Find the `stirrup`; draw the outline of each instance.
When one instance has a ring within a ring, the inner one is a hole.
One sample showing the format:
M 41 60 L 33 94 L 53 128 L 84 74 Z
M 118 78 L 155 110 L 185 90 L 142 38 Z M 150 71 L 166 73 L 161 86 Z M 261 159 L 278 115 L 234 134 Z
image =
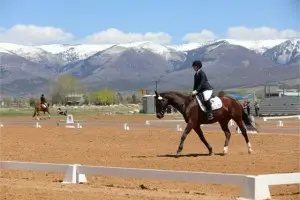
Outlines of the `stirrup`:
M 214 117 L 212 113 L 207 113 L 206 117 L 207 117 L 208 120 L 212 120 Z

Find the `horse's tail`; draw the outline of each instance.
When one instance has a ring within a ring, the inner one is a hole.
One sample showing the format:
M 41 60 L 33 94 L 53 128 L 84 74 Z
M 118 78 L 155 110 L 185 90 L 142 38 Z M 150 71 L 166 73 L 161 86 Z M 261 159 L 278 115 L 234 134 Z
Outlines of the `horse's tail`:
M 258 131 L 256 128 L 257 125 L 255 121 L 254 123 L 253 121 L 248 115 L 243 108 L 241 104 L 240 105 L 242 109 L 242 119 L 248 129 L 255 131 Z

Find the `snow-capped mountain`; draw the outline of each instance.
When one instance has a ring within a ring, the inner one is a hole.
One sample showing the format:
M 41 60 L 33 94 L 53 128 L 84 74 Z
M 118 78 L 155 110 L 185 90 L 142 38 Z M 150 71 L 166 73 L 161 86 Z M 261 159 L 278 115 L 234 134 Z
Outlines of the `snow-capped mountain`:
M 109 48 L 115 44 L 94 45 L 92 44 L 67 45 L 55 44 L 51 44 L 53 45 L 47 45 L 37 46 L 40 48 L 46 51 L 58 56 L 62 59 L 67 62 L 70 62 L 84 59 L 98 52 L 106 49 Z
M 180 45 L 176 45 L 170 46 L 169 47 L 174 49 L 178 51 L 182 51 L 184 52 L 199 48 L 200 47 L 212 44 L 218 42 L 222 41 L 226 41 L 230 44 L 234 45 L 238 45 L 254 51 L 261 54 L 265 52 L 267 50 L 273 47 L 286 41 L 287 41 L 287 39 L 267 40 L 244 40 L 224 39 L 217 39 L 219 40 L 205 41 L 207 42 L 197 43 L 192 43 Z
M 267 51 L 263 53 L 263 56 L 265 56 L 279 64 L 284 65 L 295 62 L 300 62 L 300 39 L 291 39 L 293 40 L 288 40 L 274 47 L 267 50 Z
M 49 65 L 54 65 L 58 64 L 62 62 L 56 55 L 54 55 L 51 53 L 40 48 L 33 46 L 28 46 L 16 44 L 8 43 L 0 43 L 0 49 L 1 49 L 7 52 L 12 53 L 27 59 L 35 63 L 39 63 Z
M 114 46 L 124 47 L 124 49 L 133 49 L 140 52 L 144 50 L 148 50 L 163 57 L 168 60 L 182 60 L 182 54 L 195 49 L 211 44 L 222 41 L 227 41 L 229 44 L 241 46 L 256 52 L 262 54 L 266 51 L 284 42 L 289 40 L 240 40 L 226 39 L 217 40 L 209 41 L 201 43 L 193 43 L 178 45 L 163 45 L 152 42 L 144 41 L 146 42 L 138 42 L 123 44 L 88 44 L 68 45 L 56 44 L 36 46 L 28 46 L 16 44 L 8 43 L 0 43 L 1 51 L 8 51 L 16 54 L 37 63 L 40 63 L 62 65 L 72 62 L 85 59 L 99 52 L 110 48 Z
M 218 87 L 224 87 L 239 86 L 246 84 L 262 83 L 268 79 L 268 81 L 277 80 L 281 78 L 288 79 L 294 75 L 297 69 L 295 63 L 299 62 L 299 51 L 300 39 L 282 40 L 265 40 L 255 41 L 223 39 L 199 43 L 192 43 L 180 45 L 163 45 L 148 41 L 123 44 L 103 44 L 105 45 L 91 44 L 65 45 L 57 44 L 37 46 L 29 46 L 7 43 L 0 43 L 0 57 L 1 75 L 0 81 L 5 84 L 0 85 L 9 92 L 15 92 L 22 91 L 28 87 L 29 91 L 37 89 L 43 90 L 43 87 L 35 87 L 36 83 L 40 85 L 47 85 L 47 81 L 65 73 L 70 73 L 78 77 L 90 87 L 99 89 L 104 86 L 122 89 L 129 89 L 133 87 L 150 87 L 154 79 L 164 76 L 163 80 L 167 80 L 164 84 L 165 88 L 169 88 L 176 87 L 180 85 L 181 89 L 191 84 L 189 76 L 191 72 L 190 67 L 191 62 L 195 59 L 201 59 L 214 85 Z M 284 68 L 277 67 L 278 63 L 282 64 Z M 281 70 L 286 70 L 283 77 Z M 234 76 L 228 75 L 233 72 Z
M 224 39 L 228 42 L 233 45 L 238 45 L 254 51 L 257 53 L 262 54 L 267 50 L 276 46 L 288 40 L 286 39 L 266 40 L 242 40 Z

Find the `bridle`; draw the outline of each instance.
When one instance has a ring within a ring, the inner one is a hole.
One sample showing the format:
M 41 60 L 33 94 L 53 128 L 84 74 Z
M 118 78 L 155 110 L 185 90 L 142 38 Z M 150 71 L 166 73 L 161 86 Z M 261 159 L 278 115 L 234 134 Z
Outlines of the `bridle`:
M 166 108 L 162 108 L 160 112 L 158 112 L 162 115 L 164 115 L 166 111 Z
M 159 113 L 160 114 L 163 116 L 165 114 L 167 107 L 167 106 L 164 107 L 163 105 Z M 160 95 L 158 98 L 159 101 L 162 101 L 163 99 Z

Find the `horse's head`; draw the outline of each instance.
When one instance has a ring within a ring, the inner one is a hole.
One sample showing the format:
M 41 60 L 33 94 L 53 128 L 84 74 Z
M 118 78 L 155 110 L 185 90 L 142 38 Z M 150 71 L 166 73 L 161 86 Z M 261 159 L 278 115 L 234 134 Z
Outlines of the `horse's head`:
M 157 93 L 157 91 L 155 91 L 155 100 L 156 110 L 156 114 L 157 118 L 161 119 L 162 118 L 163 118 L 165 113 L 168 106 L 168 99 L 164 97 Z

